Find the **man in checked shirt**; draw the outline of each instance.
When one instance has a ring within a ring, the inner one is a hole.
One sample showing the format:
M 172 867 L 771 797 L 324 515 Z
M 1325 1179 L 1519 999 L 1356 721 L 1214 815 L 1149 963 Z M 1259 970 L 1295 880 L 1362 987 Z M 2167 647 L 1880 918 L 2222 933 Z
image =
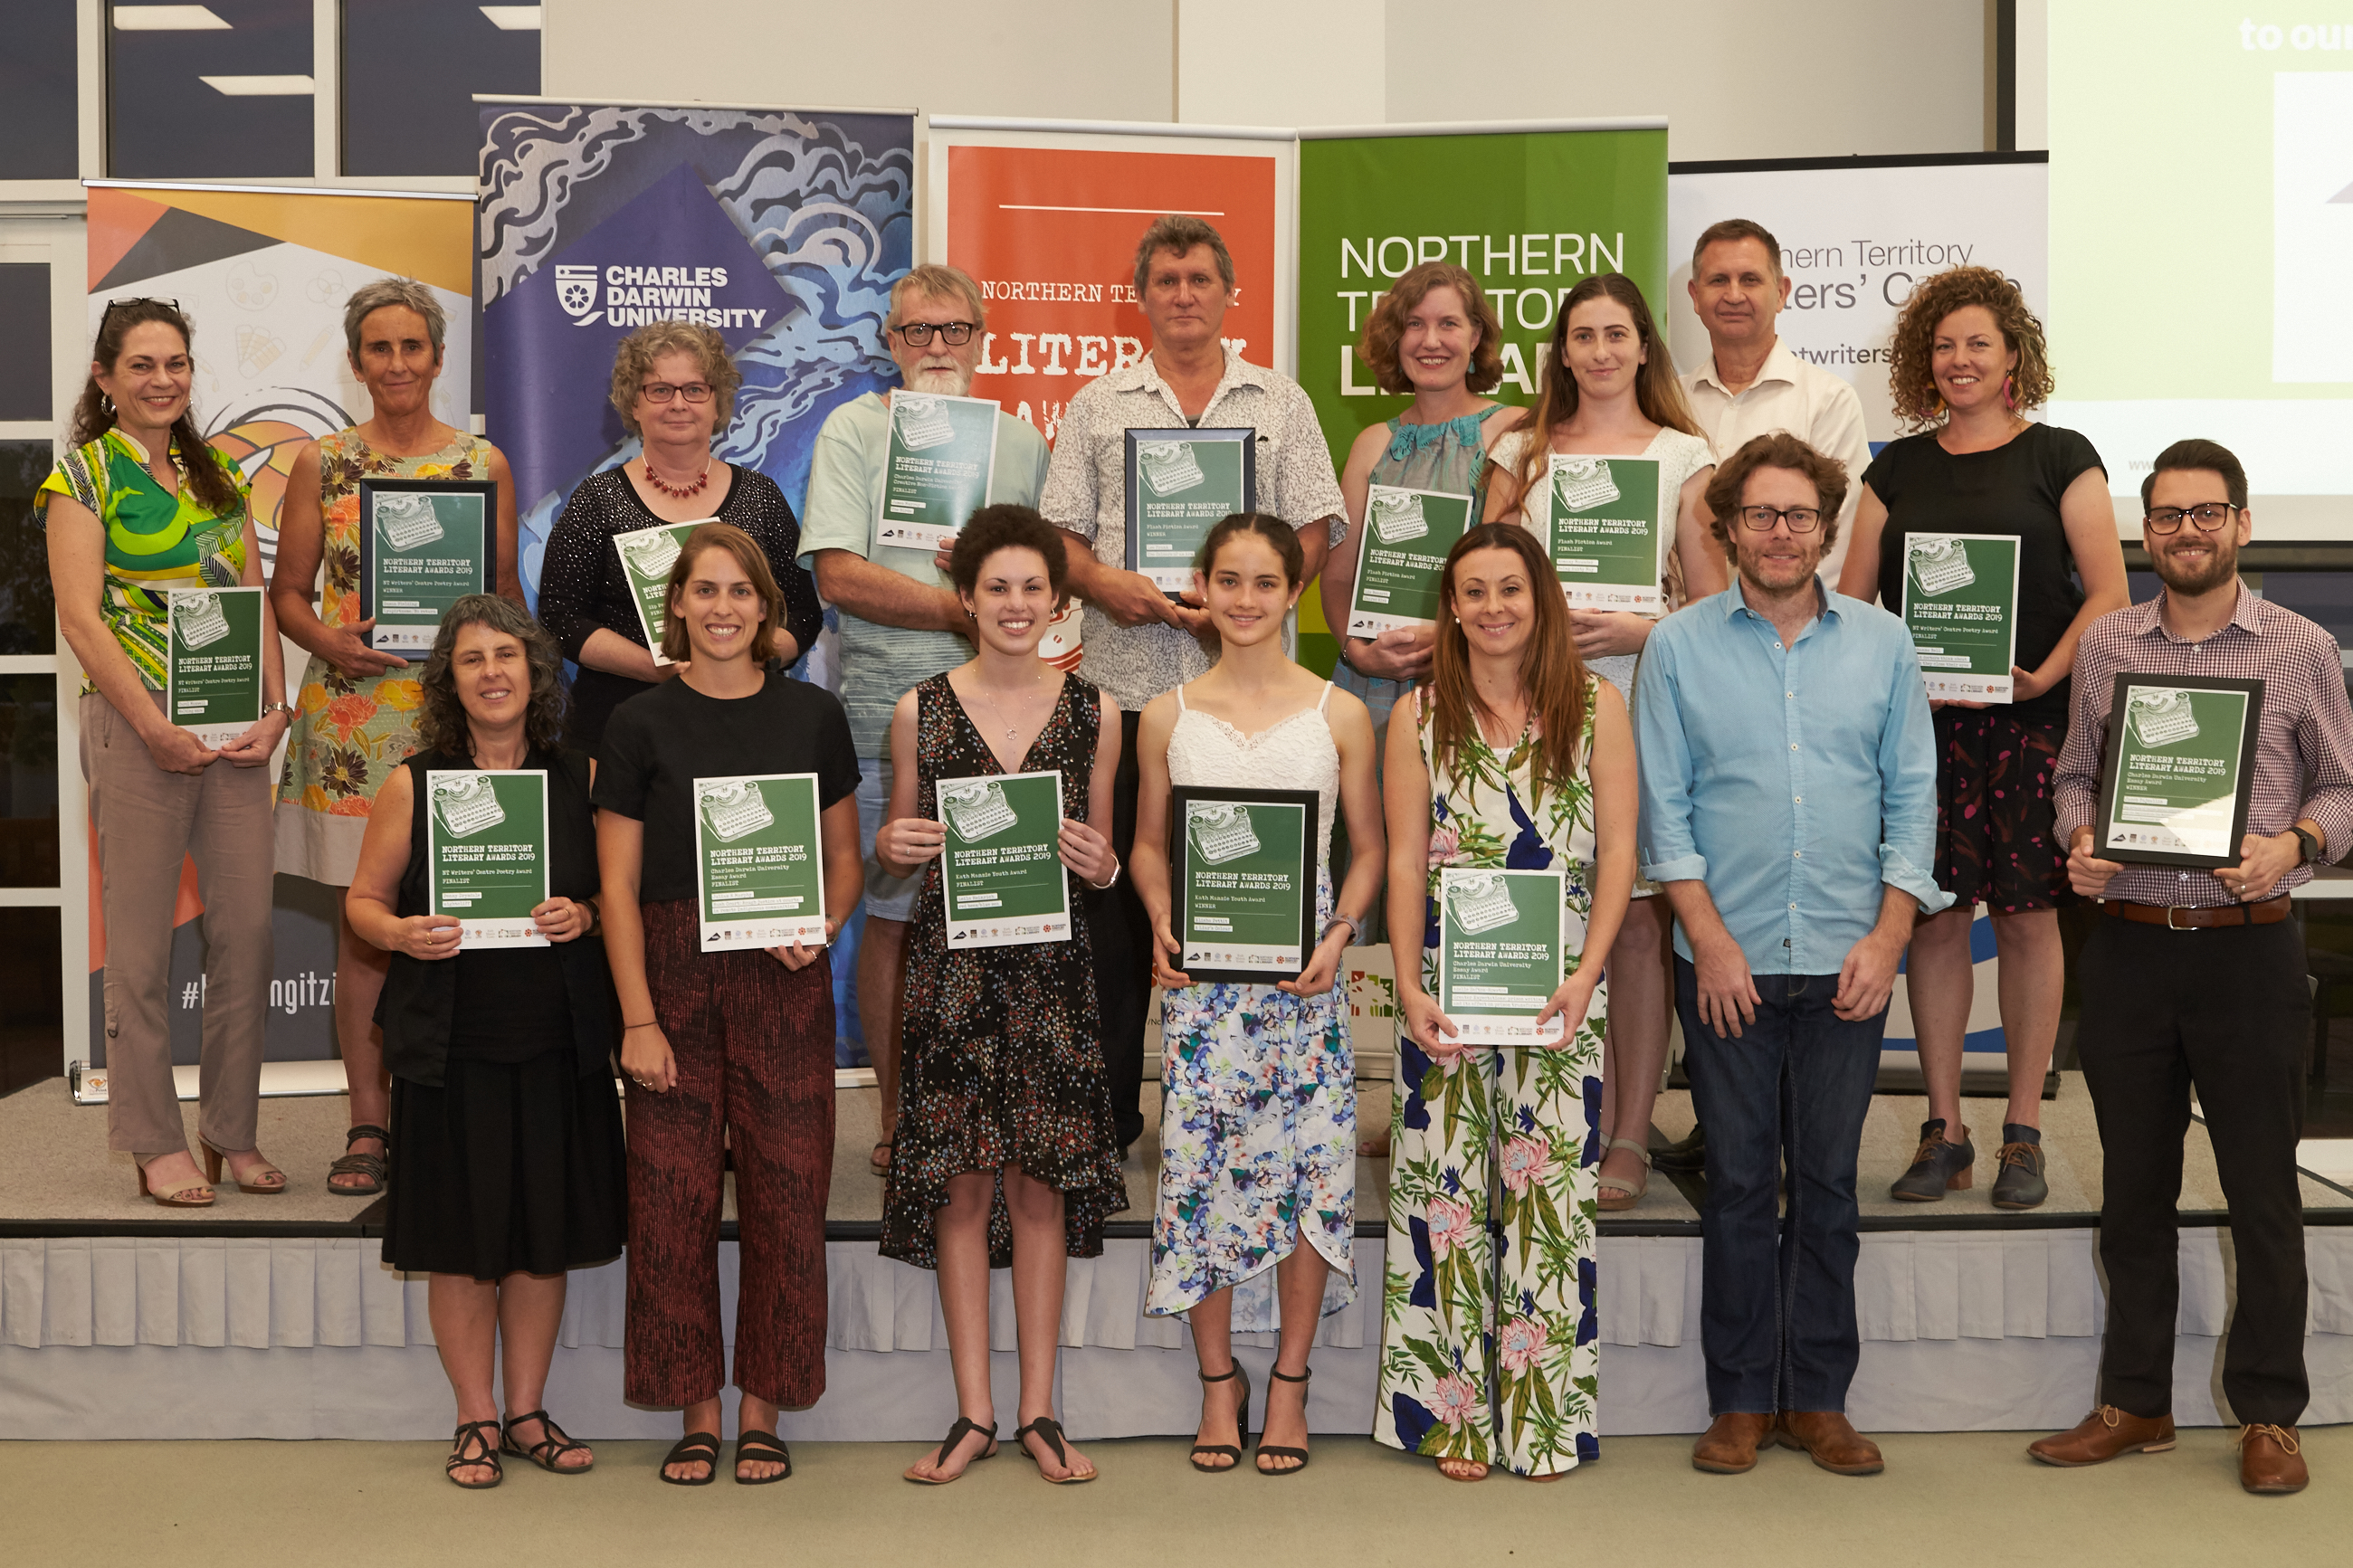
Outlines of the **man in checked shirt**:
M 2295 1426 L 2308 1401 L 2304 1350 L 2307 1287 L 2295 1150 L 2302 1121 L 2301 1050 L 2310 1025 L 2304 948 L 2286 893 L 2353 846 L 2353 724 L 2337 645 L 2326 630 L 2247 590 L 2236 577 L 2237 551 L 2251 534 L 2247 479 L 2236 457 L 2212 441 L 2185 440 L 2166 448 L 2143 483 L 2144 543 L 2165 589 L 2158 598 L 2104 616 L 2084 633 L 2076 659 L 2071 726 L 2053 785 L 2058 831 L 2070 843 L 2069 876 L 2078 894 L 2104 900 L 2105 915 L 2081 954 L 2078 1050 L 2097 1115 L 2105 1161 L 2099 1248 L 2107 1276 L 2108 1305 L 2096 1410 L 2075 1428 L 2032 1443 L 2030 1453 L 2049 1464 L 2074 1467 L 2174 1446 L 2170 1402 L 2179 1275 L 2176 1214 L 2193 1089 L 2216 1156 L 2236 1249 L 2238 1297 L 2223 1367 L 2223 1393 L 2240 1422 L 2242 1485 L 2252 1493 L 2295 1493 L 2307 1483 Z M 2109 861 L 2093 854 L 2104 741 L 2117 672 L 2261 679 L 2263 692 L 2248 826 L 2238 864 L 2211 870 Z

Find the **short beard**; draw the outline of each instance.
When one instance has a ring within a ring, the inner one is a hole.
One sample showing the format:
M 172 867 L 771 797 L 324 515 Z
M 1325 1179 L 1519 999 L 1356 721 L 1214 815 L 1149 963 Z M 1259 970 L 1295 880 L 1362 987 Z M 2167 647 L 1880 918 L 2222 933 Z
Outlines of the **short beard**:
M 907 390 L 956 396 L 967 395 L 974 377 L 960 367 L 928 367 L 918 370 L 905 378 Z
M 2201 595 L 2221 586 L 2233 578 L 2236 573 L 2236 544 L 2220 535 L 2211 536 L 2213 552 L 2206 570 L 2193 574 L 2173 565 L 2169 552 L 2160 552 L 2151 559 L 2152 567 L 2167 588 L 2172 592 L 2190 596 Z

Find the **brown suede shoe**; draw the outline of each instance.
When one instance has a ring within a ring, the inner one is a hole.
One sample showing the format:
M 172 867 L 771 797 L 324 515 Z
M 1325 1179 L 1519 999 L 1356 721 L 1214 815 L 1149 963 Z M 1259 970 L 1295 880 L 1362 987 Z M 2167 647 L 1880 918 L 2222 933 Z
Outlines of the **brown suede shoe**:
M 1884 1463 L 1879 1447 L 1858 1434 L 1842 1412 L 1784 1412 L 1778 1416 L 1771 1436 L 1781 1446 L 1807 1452 L 1818 1467 L 1840 1475 L 1861 1476 L 1881 1473 Z
M 1708 1429 L 1694 1444 L 1692 1462 L 1695 1469 L 1718 1474 L 1740 1474 L 1752 1469 L 1757 1463 L 1758 1448 L 1772 1426 L 1774 1416 L 1758 1413 L 1726 1413 L 1716 1415 Z
M 2153 1453 L 2171 1450 L 2176 1445 L 2176 1432 L 2171 1416 L 2142 1417 L 2129 1415 L 2111 1405 L 2102 1405 L 2072 1429 L 2034 1441 L 2029 1447 L 2030 1456 L 2044 1463 L 2063 1468 L 2078 1468 L 2103 1463 L 2129 1452 Z
M 2292 1494 L 2306 1489 L 2309 1475 L 2301 1453 L 2297 1428 L 2268 1424 L 2248 1424 L 2240 1429 L 2242 1488 L 2250 1493 L 2261 1495 Z

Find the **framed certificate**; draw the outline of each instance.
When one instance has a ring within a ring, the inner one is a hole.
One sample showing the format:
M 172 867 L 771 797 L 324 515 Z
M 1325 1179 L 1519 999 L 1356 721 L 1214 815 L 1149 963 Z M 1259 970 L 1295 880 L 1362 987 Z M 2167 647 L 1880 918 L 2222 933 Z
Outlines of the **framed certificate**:
M 216 748 L 249 730 L 259 719 L 263 698 L 263 587 L 242 586 L 177 590 L 166 595 L 167 639 L 166 710 L 174 724 L 191 731 L 206 747 Z
M 547 773 L 540 770 L 490 771 L 433 770 L 426 773 L 429 912 L 459 918 L 464 945 L 476 948 L 543 947 L 550 944 L 533 921 L 532 910 L 548 899 Z
M 1906 533 L 1902 538 L 1905 556 L 1900 614 L 1913 640 L 1930 699 L 2010 704 L 2013 700 L 2020 538 L 2014 535 Z
M 666 624 L 668 577 L 688 536 L 698 527 L 723 520 L 714 517 L 655 526 L 615 535 L 614 544 L 654 661 L 658 667 L 672 663 L 660 650 Z
M 1663 616 L 1666 608 L 1662 585 L 1666 550 L 1672 531 L 1662 521 L 1658 460 L 1647 458 L 1554 454 L 1550 457 L 1541 513 L 1555 567 L 1570 606 Z
M 495 591 L 496 481 L 364 478 L 360 484 L 361 616 L 376 621 L 366 640 L 373 649 L 406 656 L 429 651 L 446 609 L 464 595 Z
M 1256 433 L 1254 428 L 1182 428 L 1127 430 L 1124 466 L 1125 506 L 1125 566 L 1147 577 L 1168 596 L 1175 597 L 1190 589 L 1195 559 L 1208 532 L 1228 515 L 1256 510 Z
M 952 950 L 1071 940 L 1071 921 L 1067 875 L 1059 852 L 1061 802 L 1060 771 L 941 779 L 936 787 L 937 807 L 946 830 L 941 865 L 948 945 Z
M 1000 406 L 994 401 L 896 389 L 890 395 L 890 432 L 875 531 L 877 544 L 934 552 L 951 542 L 973 513 L 986 504 L 993 472 Z
M 818 776 L 814 773 L 696 777 L 696 856 L 701 951 L 827 945 Z
M 1169 854 L 1172 871 L 1172 925 L 1181 947 L 1178 967 L 1196 983 L 1232 982 L 1268 984 L 1299 976 L 1315 945 L 1320 798 L 1314 791 L 1179 786 L 1171 791 Z
M 1539 1030 L 1534 1022 L 1568 973 L 1565 924 L 1565 871 L 1449 868 L 1440 870 L 1438 1005 L 1459 1031 L 1455 1038 L 1473 1045 L 1522 1046 L 1558 1044 L 1566 1035 L 1558 1016 Z
M 2212 868 L 2239 863 L 2247 825 L 2263 695 L 2262 680 L 2121 672 L 2116 675 L 2107 725 L 2103 784 L 2094 826 L 2094 851 L 2100 858 Z
M 1434 625 L 1437 616 L 1440 577 L 1447 556 L 1472 522 L 1472 497 L 1375 485 L 1369 488 L 1346 635 L 1372 638 L 1391 628 Z

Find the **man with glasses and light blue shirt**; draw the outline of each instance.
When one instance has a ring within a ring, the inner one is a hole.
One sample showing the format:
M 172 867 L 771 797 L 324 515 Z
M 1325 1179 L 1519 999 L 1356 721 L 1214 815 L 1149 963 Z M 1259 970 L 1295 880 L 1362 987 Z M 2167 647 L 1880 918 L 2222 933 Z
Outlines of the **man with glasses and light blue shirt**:
M 841 690 L 862 773 L 857 795 L 866 868 L 865 923 L 855 966 L 859 1012 L 881 1095 L 881 1135 L 870 1161 L 877 1174 L 886 1172 L 895 1129 L 905 931 L 921 878 L 893 879 L 881 868 L 873 851 L 892 784 L 888 727 L 897 700 L 921 681 L 969 659 L 965 616 L 944 570 L 944 552 L 884 545 L 876 538 L 891 429 L 890 394 L 869 393 L 829 414 L 815 445 L 801 535 L 801 563 L 814 572 L 820 596 L 839 608 Z M 967 396 L 985 346 L 985 306 L 975 280 L 954 267 L 928 264 L 916 267 L 894 285 L 885 328 L 887 346 L 907 391 Z M 1031 424 L 1000 412 L 987 502 L 1035 506 L 1049 467 L 1049 447 Z
M 1835 1474 L 1877 1474 L 1883 1458 L 1842 1413 L 1860 1351 L 1852 1275 L 1859 1252 L 1856 1163 L 1894 978 L 1916 914 L 1936 912 L 1952 901 L 1930 878 L 1936 812 L 1933 727 L 1912 639 L 1896 616 L 1828 590 L 1817 574 L 1850 482 L 1841 465 L 1784 431 L 1754 437 L 1716 469 L 1705 500 L 1736 571 L 1733 586 L 1667 617 L 1650 638 L 1635 689 L 1642 875 L 1662 884 L 1676 916 L 1676 993 L 1694 1107 L 1707 1129 L 1702 1332 L 1712 1425 L 1693 1449 L 1699 1470 L 1744 1473 L 1768 1442 L 1799 1449 Z M 1788 1215 L 1780 1219 L 1779 1188 L 1786 1160 Z

